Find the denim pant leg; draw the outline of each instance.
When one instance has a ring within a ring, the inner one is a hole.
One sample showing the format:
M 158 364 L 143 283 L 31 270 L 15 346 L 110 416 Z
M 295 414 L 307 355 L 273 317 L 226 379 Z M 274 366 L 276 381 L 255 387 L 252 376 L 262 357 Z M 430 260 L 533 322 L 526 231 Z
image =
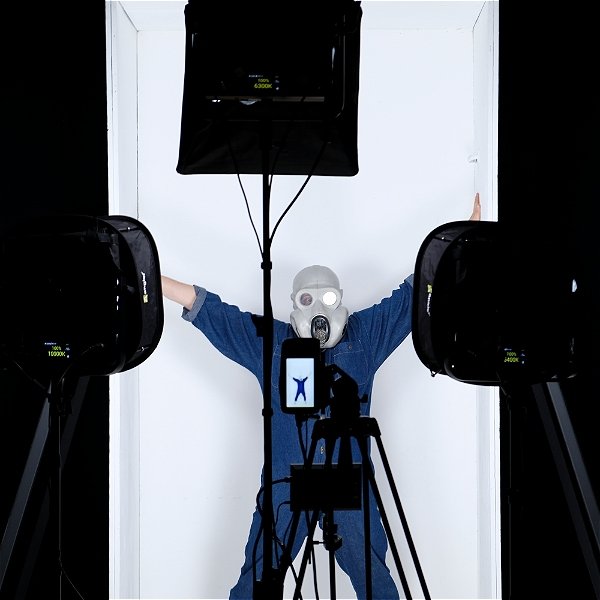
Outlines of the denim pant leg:
M 342 544 L 335 554 L 338 564 L 349 577 L 359 600 L 366 599 L 364 539 L 364 530 L 363 511 L 339 511 L 334 514 L 334 520 L 338 527 L 338 533 L 342 538 Z M 397 600 L 399 596 L 397 587 L 385 562 L 386 552 L 388 547 L 386 534 L 380 519 L 379 512 L 373 499 L 370 506 L 371 563 L 372 571 L 372 596 L 374 600 Z
M 245 558 L 237 583 L 230 591 L 230 600 L 252 600 L 255 575 L 257 579 L 262 579 L 263 571 L 263 541 L 261 528 L 262 518 L 256 510 L 253 515 L 249 536 L 245 549 Z M 287 548 L 290 523 L 293 517 L 288 505 L 283 505 L 278 512 L 275 531 L 280 541 L 284 543 Z M 304 514 L 301 514 L 298 522 L 298 526 L 292 549 L 292 560 L 296 557 L 306 537 L 308 528 Z M 279 548 L 278 552 L 273 552 L 273 566 L 277 567 L 277 556 L 281 556 L 283 550 Z

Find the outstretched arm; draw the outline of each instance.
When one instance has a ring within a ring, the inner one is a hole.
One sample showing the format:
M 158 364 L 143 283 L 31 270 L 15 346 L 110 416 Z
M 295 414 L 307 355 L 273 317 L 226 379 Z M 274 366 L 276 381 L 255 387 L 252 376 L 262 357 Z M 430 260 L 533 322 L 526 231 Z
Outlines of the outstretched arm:
M 475 196 L 472 214 L 471 215 L 469 219 L 470 220 L 477 220 L 477 221 L 481 220 L 481 210 L 480 197 L 478 191 Z
M 196 296 L 196 292 L 193 285 L 181 282 L 163 275 L 161 276 L 162 290 L 164 296 L 173 301 L 190 310 L 194 303 Z

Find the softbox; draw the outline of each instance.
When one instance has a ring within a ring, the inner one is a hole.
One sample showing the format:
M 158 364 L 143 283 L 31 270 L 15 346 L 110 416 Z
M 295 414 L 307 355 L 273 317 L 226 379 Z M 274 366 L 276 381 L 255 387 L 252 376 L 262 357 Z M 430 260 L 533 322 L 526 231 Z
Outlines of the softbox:
M 536 243 L 535 236 L 524 235 L 495 222 L 458 221 L 445 224 L 432 231 L 423 242 L 418 253 L 415 268 L 413 314 L 413 342 L 419 359 L 433 374 L 444 374 L 463 382 L 484 385 L 498 385 L 506 381 L 538 382 L 562 379 L 573 375 L 573 277 L 546 245 Z
M 0 285 L 0 359 L 3 364 L 15 362 L 29 373 L 56 374 L 65 373 L 68 369 L 78 375 L 107 375 L 131 369 L 145 360 L 156 348 L 163 329 L 163 310 L 158 253 L 153 238 L 144 225 L 128 216 L 107 216 L 103 217 L 68 215 L 43 217 L 22 222 L 2 237 L 0 245 L 0 268 L 3 275 Z
M 230 0 L 189 0 L 185 7 L 186 38 L 184 83 L 179 154 L 177 172 L 181 174 L 264 173 L 263 150 L 265 144 L 272 150 L 268 172 L 275 174 L 354 175 L 358 172 L 357 129 L 361 7 L 356 0 L 289 0 L 277 3 L 237 2 Z

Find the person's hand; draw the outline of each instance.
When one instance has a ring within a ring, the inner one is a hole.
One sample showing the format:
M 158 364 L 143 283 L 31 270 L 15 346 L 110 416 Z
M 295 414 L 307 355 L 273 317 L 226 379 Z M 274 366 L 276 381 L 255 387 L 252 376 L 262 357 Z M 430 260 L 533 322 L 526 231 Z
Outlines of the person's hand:
M 481 220 L 481 207 L 479 193 L 476 193 L 474 201 L 473 210 L 471 215 L 469 219 L 470 220 L 478 221 Z

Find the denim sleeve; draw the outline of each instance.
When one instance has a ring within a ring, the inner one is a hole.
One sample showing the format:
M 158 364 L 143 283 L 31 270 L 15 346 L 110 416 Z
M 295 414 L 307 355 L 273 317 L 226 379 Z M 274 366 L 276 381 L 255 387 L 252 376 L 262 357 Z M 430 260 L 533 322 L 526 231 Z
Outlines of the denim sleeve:
M 190 322 L 194 321 L 203 305 L 207 295 L 207 290 L 194 284 L 194 288 L 196 292 L 196 298 L 193 305 L 191 309 L 183 308 L 182 317 L 186 320 Z
M 385 298 L 379 303 L 369 308 L 354 313 L 350 318 L 356 319 L 364 344 L 371 356 L 372 363 L 376 370 L 411 332 L 412 320 L 413 277 L 411 273 L 404 281 L 389 297 Z
M 262 372 L 262 339 L 258 334 L 256 326 L 257 318 L 249 312 L 242 311 L 236 306 L 223 302 L 219 296 L 199 286 L 194 286 L 196 290 L 196 299 L 190 310 L 183 309 L 182 317 L 191 323 L 204 334 L 214 347 L 227 357 L 258 375 Z

